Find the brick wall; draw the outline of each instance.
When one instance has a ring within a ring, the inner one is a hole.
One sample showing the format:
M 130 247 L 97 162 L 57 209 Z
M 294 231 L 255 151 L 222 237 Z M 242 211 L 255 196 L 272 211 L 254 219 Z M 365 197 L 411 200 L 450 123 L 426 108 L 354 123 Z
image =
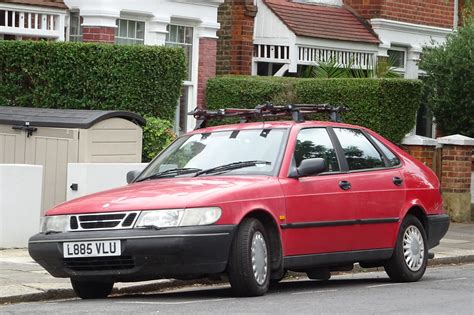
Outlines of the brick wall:
M 215 38 L 200 38 L 199 43 L 199 53 L 198 76 L 198 87 L 197 106 L 201 107 L 205 106 L 205 91 L 208 79 L 214 77 L 216 74 L 216 63 L 217 41 Z
M 448 28 L 452 27 L 454 11 L 454 0 L 344 0 L 344 3 L 350 6 L 359 14 L 366 19 L 377 18 L 382 18 L 404 22 Z
M 415 158 L 427 166 L 434 170 L 435 170 L 434 163 L 435 146 L 412 145 L 405 145 L 405 151 L 406 151 Z
M 253 4 L 253 0 L 227 0 L 218 8 L 218 22 L 221 23 L 221 28 L 217 34 L 219 38 L 218 42 L 217 57 L 217 74 L 251 74 L 251 70 L 253 53 L 253 38 L 254 24 L 257 8 Z
M 115 43 L 115 36 L 116 28 L 110 27 L 83 27 L 83 41 L 85 42 L 108 43 L 112 44 Z
M 470 192 L 470 188 L 472 156 L 472 147 L 466 146 L 445 145 L 443 146 L 442 169 L 442 174 L 441 187 L 443 192 L 460 193 Z

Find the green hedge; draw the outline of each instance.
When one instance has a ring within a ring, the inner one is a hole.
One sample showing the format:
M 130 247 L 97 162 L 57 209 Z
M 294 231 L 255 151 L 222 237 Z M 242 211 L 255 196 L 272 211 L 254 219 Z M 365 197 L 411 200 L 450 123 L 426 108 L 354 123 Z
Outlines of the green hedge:
M 207 104 L 210 109 L 214 109 L 230 107 L 241 107 L 252 108 L 258 104 L 269 102 L 276 104 L 293 103 L 327 103 L 347 106 L 350 110 L 343 115 L 344 122 L 365 126 L 379 133 L 389 139 L 397 143 L 414 127 L 415 123 L 416 112 L 420 104 L 421 82 L 415 80 L 393 79 L 308 79 L 232 76 L 225 76 L 209 80 L 207 87 Z
M 176 102 L 180 95 L 182 82 L 185 77 L 185 57 L 182 49 L 152 46 L 124 46 L 101 44 L 69 43 L 18 41 L 0 41 L 0 106 L 19 106 L 76 109 L 127 110 L 171 120 L 175 113 Z

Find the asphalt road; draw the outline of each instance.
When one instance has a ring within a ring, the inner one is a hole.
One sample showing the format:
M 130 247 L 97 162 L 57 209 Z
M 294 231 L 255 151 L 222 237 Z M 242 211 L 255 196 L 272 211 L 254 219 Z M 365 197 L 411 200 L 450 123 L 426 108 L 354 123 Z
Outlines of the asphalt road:
M 335 276 L 328 282 L 321 282 L 304 279 L 283 282 L 274 287 L 266 296 L 254 298 L 234 298 L 231 294 L 229 286 L 221 286 L 188 288 L 166 292 L 151 293 L 140 295 L 113 297 L 103 300 L 83 300 L 77 299 L 49 302 L 17 304 L 0 307 L 0 314 L 83 314 L 88 313 L 141 314 L 224 314 L 228 313 L 287 314 L 317 314 L 321 313 L 368 314 L 380 313 L 411 314 L 474 314 L 474 264 L 464 265 L 429 268 L 421 281 L 414 283 L 391 283 L 384 272 L 361 273 Z

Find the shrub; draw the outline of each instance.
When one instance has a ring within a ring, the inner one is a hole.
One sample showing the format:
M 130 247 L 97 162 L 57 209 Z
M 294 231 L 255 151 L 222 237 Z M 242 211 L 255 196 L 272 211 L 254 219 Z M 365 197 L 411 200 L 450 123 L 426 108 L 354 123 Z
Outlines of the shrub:
M 435 48 L 427 49 L 422 58 L 420 66 L 427 74 L 424 86 L 428 96 L 428 104 L 432 111 L 437 124 L 444 133 L 449 134 L 455 134 L 460 133 L 470 137 L 474 137 L 474 55 L 473 51 L 474 43 L 474 20 L 470 20 L 470 22 L 456 32 L 448 35 L 446 42 L 441 46 Z
M 142 158 L 143 162 L 149 162 L 160 152 L 174 140 L 176 136 L 172 129 L 172 124 L 167 120 L 160 119 L 152 116 L 145 116 L 147 123 L 143 130 L 143 154 Z
M 233 76 L 225 76 L 212 79 L 207 84 L 207 104 L 210 109 L 214 109 L 230 107 L 239 107 L 252 108 L 259 104 L 270 102 L 275 104 L 294 103 L 329 103 L 335 105 L 344 105 L 349 108 L 349 112 L 344 113 L 343 118 L 344 122 L 361 125 L 380 133 L 387 138 L 397 143 L 414 127 L 416 114 L 420 102 L 421 84 L 418 80 L 390 79 L 304 79 L 286 78 Z
M 171 120 L 175 112 L 176 102 L 180 95 L 182 82 L 185 77 L 185 57 L 182 49 L 156 46 L 124 46 L 103 44 L 18 41 L 0 41 L 0 105 L 76 109 L 119 110 L 127 110 L 142 114 L 148 114 Z

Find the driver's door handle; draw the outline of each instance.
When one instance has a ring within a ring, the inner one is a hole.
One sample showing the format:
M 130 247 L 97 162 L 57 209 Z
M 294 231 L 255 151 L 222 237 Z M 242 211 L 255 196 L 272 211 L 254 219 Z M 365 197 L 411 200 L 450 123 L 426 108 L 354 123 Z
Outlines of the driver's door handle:
M 340 181 L 339 184 L 340 188 L 344 190 L 348 190 L 352 187 L 351 186 L 350 182 L 343 180 L 344 181 Z
M 403 179 L 399 177 L 393 177 L 393 183 L 397 186 L 401 186 L 403 182 Z

